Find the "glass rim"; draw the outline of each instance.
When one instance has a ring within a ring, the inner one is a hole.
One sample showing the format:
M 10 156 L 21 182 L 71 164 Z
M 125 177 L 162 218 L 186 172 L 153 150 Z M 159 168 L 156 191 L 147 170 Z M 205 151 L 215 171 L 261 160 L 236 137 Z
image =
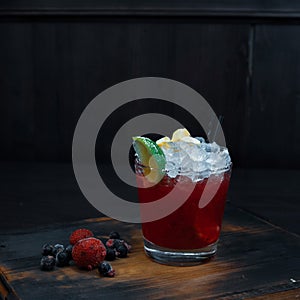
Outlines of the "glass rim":
M 207 178 L 211 176 L 212 175 L 219 175 L 227 172 L 232 170 L 233 163 L 230 160 L 230 164 L 224 168 L 220 168 L 216 170 L 213 171 L 209 169 L 203 170 L 205 171 L 200 171 L 196 172 L 192 171 L 190 172 L 196 175 L 203 175 L 203 173 L 208 172 L 209 172 L 209 176 L 205 177 Z M 147 169 L 161 171 L 167 174 L 168 174 L 168 171 L 164 169 L 161 169 L 143 165 L 137 156 L 135 156 L 134 162 L 134 166 L 137 166 L 143 169 Z M 186 171 L 184 172 L 179 171 L 177 176 L 176 177 L 179 175 L 185 176 L 186 175 L 190 173 Z

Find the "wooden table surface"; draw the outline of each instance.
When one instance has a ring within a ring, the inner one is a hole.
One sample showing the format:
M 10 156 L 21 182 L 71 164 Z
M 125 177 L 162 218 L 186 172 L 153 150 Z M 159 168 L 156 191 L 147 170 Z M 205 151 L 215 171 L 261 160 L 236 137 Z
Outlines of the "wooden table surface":
M 271 224 L 229 203 L 226 208 L 222 232 L 220 239 L 218 253 L 214 258 L 205 264 L 189 267 L 175 267 L 162 265 L 152 261 L 144 255 L 140 226 L 133 224 L 123 223 L 107 218 L 89 219 L 78 222 L 59 224 L 31 229 L 8 231 L 0 235 L 0 261 L 1 275 L 0 294 L 3 299 L 21 299 L 25 300 L 48 299 L 204 299 L 300 299 L 300 241 L 299 236 Z M 85 227 L 90 229 L 98 236 L 103 236 L 113 230 L 119 231 L 123 237 L 132 244 L 133 250 L 127 258 L 117 260 L 111 263 L 116 271 L 116 278 L 108 278 L 100 277 L 97 270 L 88 271 L 80 270 L 75 266 L 57 268 L 51 272 L 43 272 L 39 270 L 40 250 L 42 245 L 47 242 L 67 244 L 69 234 L 78 227 Z

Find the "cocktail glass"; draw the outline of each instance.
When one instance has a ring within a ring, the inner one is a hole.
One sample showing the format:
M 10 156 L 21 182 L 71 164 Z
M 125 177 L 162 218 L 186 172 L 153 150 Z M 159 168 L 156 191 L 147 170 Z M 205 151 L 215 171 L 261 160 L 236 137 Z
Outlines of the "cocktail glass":
M 149 174 L 149 167 L 144 166 L 136 159 L 135 164 L 135 168 L 138 187 L 139 203 L 143 204 L 148 203 L 153 203 L 162 199 L 176 188 L 180 191 L 173 194 L 174 201 L 182 200 L 182 204 L 174 211 L 161 218 L 152 221 L 148 221 L 150 212 L 145 206 L 141 205 L 141 213 L 142 229 L 144 241 L 144 248 L 147 255 L 155 261 L 160 263 L 172 265 L 181 265 L 181 266 L 198 264 L 209 259 L 216 253 L 218 241 L 220 234 L 227 192 L 229 186 L 231 171 L 231 166 L 223 171 L 215 172 L 206 178 L 203 178 L 203 173 L 195 174 L 192 179 L 180 173 L 174 178 L 169 177 L 167 171 L 161 180 L 154 185 L 149 184 L 146 174 Z M 178 197 L 184 197 L 187 199 L 178 199 Z

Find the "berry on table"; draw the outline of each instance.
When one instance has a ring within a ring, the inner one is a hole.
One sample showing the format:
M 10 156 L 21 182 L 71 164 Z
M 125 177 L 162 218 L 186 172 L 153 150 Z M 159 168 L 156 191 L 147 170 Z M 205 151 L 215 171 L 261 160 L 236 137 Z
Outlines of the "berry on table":
M 50 244 L 44 244 L 42 248 L 42 254 L 43 256 L 52 255 L 53 251 L 53 246 Z
M 68 254 L 69 260 L 72 260 L 72 252 L 73 246 L 72 245 L 69 245 L 65 248 L 65 252 Z
M 99 265 L 104 259 L 106 255 L 106 248 L 100 240 L 95 238 L 87 238 L 79 241 L 73 246 L 72 255 L 73 259 L 77 266 L 90 270 Z
M 123 243 L 126 248 L 127 248 L 128 252 L 131 252 L 132 246 L 126 242 L 124 240 L 124 243 Z
M 55 263 L 55 258 L 53 256 L 47 255 L 48 256 L 43 256 L 40 262 L 40 266 L 41 270 L 46 271 L 52 271 L 54 269 Z
M 130 245 L 126 242 L 124 240 L 118 239 L 108 239 L 106 243 L 107 250 L 112 249 L 114 249 L 116 252 L 117 257 L 122 258 L 127 257 L 128 252 L 131 250 L 131 245 Z M 107 260 L 113 260 L 108 258 L 110 258 L 110 256 L 109 255 Z M 111 251 L 109 252 L 112 253 Z M 114 254 L 110 254 L 112 255 Z
M 127 257 L 128 251 L 127 247 L 123 244 L 119 245 L 116 249 L 117 253 L 117 257 L 122 258 L 123 258 Z
M 69 257 L 68 252 L 67 254 L 64 250 L 64 252 L 58 252 L 56 256 L 56 266 L 61 267 L 63 267 L 69 265 L 70 258 Z
M 114 239 L 109 239 L 107 240 L 105 245 L 107 246 L 105 247 L 113 248 L 114 246 Z
M 109 238 L 112 239 L 120 239 L 120 234 L 118 232 L 114 231 L 113 231 L 109 234 Z
M 75 245 L 76 243 L 82 239 L 83 239 L 95 236 L 94 235 L 93 232 L 87 229 L 78 229 L 73 232 L 72 233 L 69 238 L 69 241 L 71 245 Z
M 115 248 L 115 249 L 119 247 L 120 245 L 124 243 L 124 241 L 119 239 L 109 239 L 108 241 L 107 239 L 106 246 L 110 248 Z
M 64 245 L 60 244 L 55 244 L 53 248 L 52 255 L 55 256 L 58 254 L 56 253 L 63 252 L 65 250 Z
M 98 270 L 100 274 L 106 277 L 113 277 L 115 276 L 115 272 L 111 265 L 109 265 L 111 264 L 105 261 L 104 261 L 98 265 Z
M 108 277 L 113 277 L 116 273 L 108 261 L 112 261 L 118 258 L 125 258 L 132 247 L 127 242 L 120 238 L 120 234 L 115 231 L 110 232 L 109 237 L 95 238 L 93 233 L 90 230 L 81 228 L 74 231 L 69 238 L 71 244 L 66 247 L 61 244 L 55 244 L 54 246 L 48 243 L 43 245 L 42 252 L 43 257 L 41 258 L 40 265 L 41 270 L 45 271 L 49 271 L 53 270 L 55 266 L 60 267 L 69 266 L 71 259 L 80 268 L 84 268 L 88 270 L 91 270 L 97 266 L 101 275 Z
M 107 248 L 106 250 L 106 254 L 105 259 L 109 261 L 111 261 L 115 260 L 117 255 L 116 250 L 117 249 L 111 248 Z

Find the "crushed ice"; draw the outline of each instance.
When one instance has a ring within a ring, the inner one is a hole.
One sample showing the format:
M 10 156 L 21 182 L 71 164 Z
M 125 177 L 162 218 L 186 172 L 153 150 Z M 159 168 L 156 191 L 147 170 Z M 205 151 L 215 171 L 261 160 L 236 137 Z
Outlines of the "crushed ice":
M 230 169 L 231 163 L 231 159 L 227 148 L 221 147 L 214 142 L 212 143 L 206 143 L 203 138 L 197 138 L 201 144 L 197 144 L 181 141 L 164 143 L 161 147 L 166 157 L 166 164 L 165 169 L 169 177 L 174 178 L 178 175 L 185 175 L 194 181 L 198 181 L 208 177 L 213 174 L 220 174 Z

